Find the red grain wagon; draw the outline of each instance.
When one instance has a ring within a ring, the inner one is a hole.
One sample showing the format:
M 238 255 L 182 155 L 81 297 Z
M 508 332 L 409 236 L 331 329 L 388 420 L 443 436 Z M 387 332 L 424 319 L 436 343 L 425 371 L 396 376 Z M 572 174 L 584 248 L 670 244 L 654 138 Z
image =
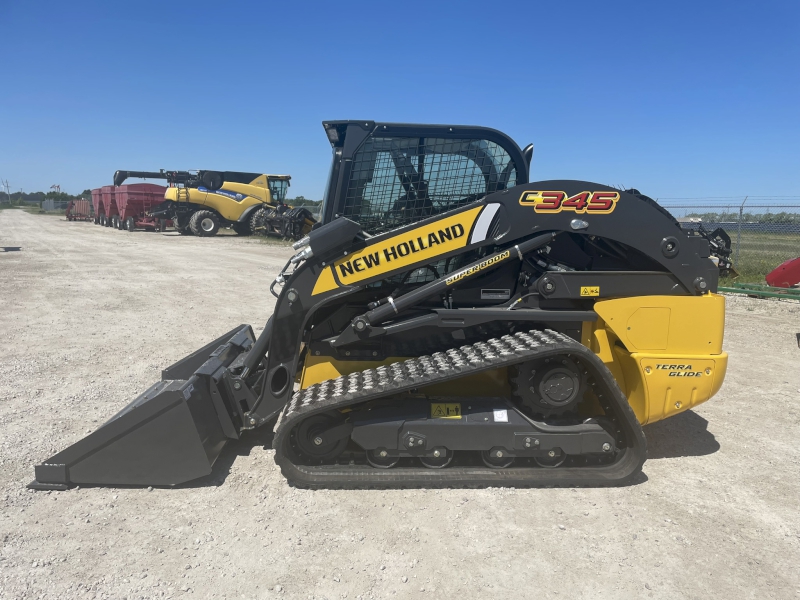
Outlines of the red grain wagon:
M 92 202 L 94 213 L 94 224 L 100 224 L 100 220 L 102 201 L 102 195 L 101 188 L 97 188 L 92 190 L 91 189 Z
M 65 215 L 68 221 L 86 221 L 91 220 L 90 207 L 89 201 L 85 199 L 77 199 L 70 201 L 65 212 Z
M 119 212 L 119 228 L 127 230 L 131 232 L 138 228 L 142 228 L 160 231 L 164 231 L 167 224 L 166 220 L 148 216 L 149 212 L 164 201 L 165 187 L 153 184 L 142 183 L 138 184 L 121 185 L 116 188 L 116 202 Z
M 101 194 L 102 206 L 101 211 L 100 224 L 104 226 L 115 227 L 119 227 L 119 213 L 116 202 L 115 193 L 115 187 L 113 186 L 103 186 L 101 189 Z

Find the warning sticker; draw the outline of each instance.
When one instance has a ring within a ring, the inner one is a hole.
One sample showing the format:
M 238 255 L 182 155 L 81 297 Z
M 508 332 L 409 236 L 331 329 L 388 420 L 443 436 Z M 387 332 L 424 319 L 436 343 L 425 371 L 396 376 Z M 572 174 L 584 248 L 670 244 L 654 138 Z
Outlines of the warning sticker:
M 494 412 L 494 422 L 508 422 L 508 414 L 507 409 L 494 409 L 493 414 Z
M 193 391 L 193 385 L 189 385 L 184 389 L 183 394 L 184 398 L 188 401 Z
M 591 296 L 595 297 L 600 295 L 600 286 L 582 286 L 580 289 L 580 296 Z
M 439 418 L 462 419 L 461 403 L 433 403 L 431 406 L 431 418 Z

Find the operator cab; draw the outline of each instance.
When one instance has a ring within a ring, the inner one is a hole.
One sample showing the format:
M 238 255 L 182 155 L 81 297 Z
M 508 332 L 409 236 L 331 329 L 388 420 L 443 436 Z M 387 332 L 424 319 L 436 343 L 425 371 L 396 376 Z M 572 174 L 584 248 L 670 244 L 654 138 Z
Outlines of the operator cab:
M 288 189 L 290 185 L 290 176 L 278 175 L 268 175 L 268 185 L 273 202 L 277 204 L 283 204 L 287 197 Z
M 340 215 L 360 223 L 365 232 L 374 235 L 445 212 L 476 201 L 489 194 L 528 182 L 528 162 L 525 155 L 513 140 L 497 130 L 479 127 L 377 123 L 370 121 L 333 121 L 322 123 L 333 149 L 333 162 L 323 205 L 323 222 L 328 223 Z

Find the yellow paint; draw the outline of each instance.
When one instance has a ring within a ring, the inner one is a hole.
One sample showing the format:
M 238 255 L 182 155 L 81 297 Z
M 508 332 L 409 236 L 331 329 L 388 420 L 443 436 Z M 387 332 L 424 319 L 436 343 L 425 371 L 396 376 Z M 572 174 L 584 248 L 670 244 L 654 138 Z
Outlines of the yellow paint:
M 594 306 L 601 318 L 595 323 L 583 323 L 582 343 L 594 351 L 609 369 L 626 396 L 639 421 L 643 424 L 655 422 L 694 407 L 710 398 L 720 390 L 726 372 L 728 355 L 722 351 L 724 324 L 724 298 L 714 294 L 698 297 L 640 297 L 601 301 Z
M 614 343 L 616 339 L 612 332 L 606 329 L 602 320 L 600 319 L 596 322 L 584 322 L 582 332 L 582 344 L 594 352 L 601 360 L 610 371 L 612 375 L 622 390 L 625 391 L 625 380 L 624 373 L 613 351 Z
M 408 230 L 381 241 L 373 243 L 336 261 L 332 266 L 341 284 L 350 285 L 385 274 L 409 269 L 413 264 L 429 262 L 438 256 L 467 246 L 472 226 L 483 207 L 479 206 L 433 222 L 417 228 Z M 325 281 L 316 283 L 312 295 L 329 291 L 339 286 L 331 287 L 333 276 L 322 272 L 319 277 L 325 277 Z M 447 239 L 440 232 L 452 232 L 454 228 L 460 228 L 460 235 L 451 235 L 451 239 Z M 439 240 L 439 243 L 431 243 L 430 235 Z M 401 246 L 408 252 L 401 256 Z
M 211 191 L 208 192 L 205 199 L 205 205 L 215 210 L 224 218 L 230 221 L 237 221 L 244 211 L 248 208 L 254 205 L 260 205 L 266 203 L 271 203 L 271 195 L 267 188 L 255 185 L 229 182 L 225 182 L 221 191 L 237 193 L 245 196 L 240 200 L 236 200 L 225 195 L 215 193 Z
M 323 268 L 315 283 L 314 287 L 312 291 L 312 296 L 332 290 L 338 287 L 333 275 L 332 265 L 327 267 Z
M 580 289 L 580 295 L 584 297 L 596 297 L 600 295 L 600 286 L 582 286 Z
M 714 294 L 707 294 L 699 297 L 646 296 L 598 301 L 593 307 L 609 328 L 613 330 L 625 347 L 631 351 L 663 352 L 673 354 L 721 354 L 724 328 L 724 297 Z
M 461 419 L 462 417 L 461 403 L 431 403 L 431 418 L 438 419 Z
M 671 310 L 667 307 L 642 307 L 633 312 L 628 319 L 627 326 L 627 336 L 634 346 L 641 349 L 658 350 L 667 350 L 671 319 Z

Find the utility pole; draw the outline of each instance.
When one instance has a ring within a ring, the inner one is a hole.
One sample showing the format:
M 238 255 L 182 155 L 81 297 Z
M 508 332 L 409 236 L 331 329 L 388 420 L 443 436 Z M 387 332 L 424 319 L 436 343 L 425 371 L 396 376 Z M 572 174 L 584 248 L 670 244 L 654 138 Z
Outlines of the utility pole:
M 739 254 L 741 242 L 741 233 L 743 217 L 743 212 L 745 204 L 749 196 L 746 196 L 741 204 L 739 208 L 739 215 L 737 232 L 737 236 L 735 258 L 735 265 L 739 265 Z
M 0 184 L 5 188 L 8 202 L 9 202 L 9 206 L 11 203 L 10 192 L 10 188 L 9 184 L 7 180 L 0 180 Z

